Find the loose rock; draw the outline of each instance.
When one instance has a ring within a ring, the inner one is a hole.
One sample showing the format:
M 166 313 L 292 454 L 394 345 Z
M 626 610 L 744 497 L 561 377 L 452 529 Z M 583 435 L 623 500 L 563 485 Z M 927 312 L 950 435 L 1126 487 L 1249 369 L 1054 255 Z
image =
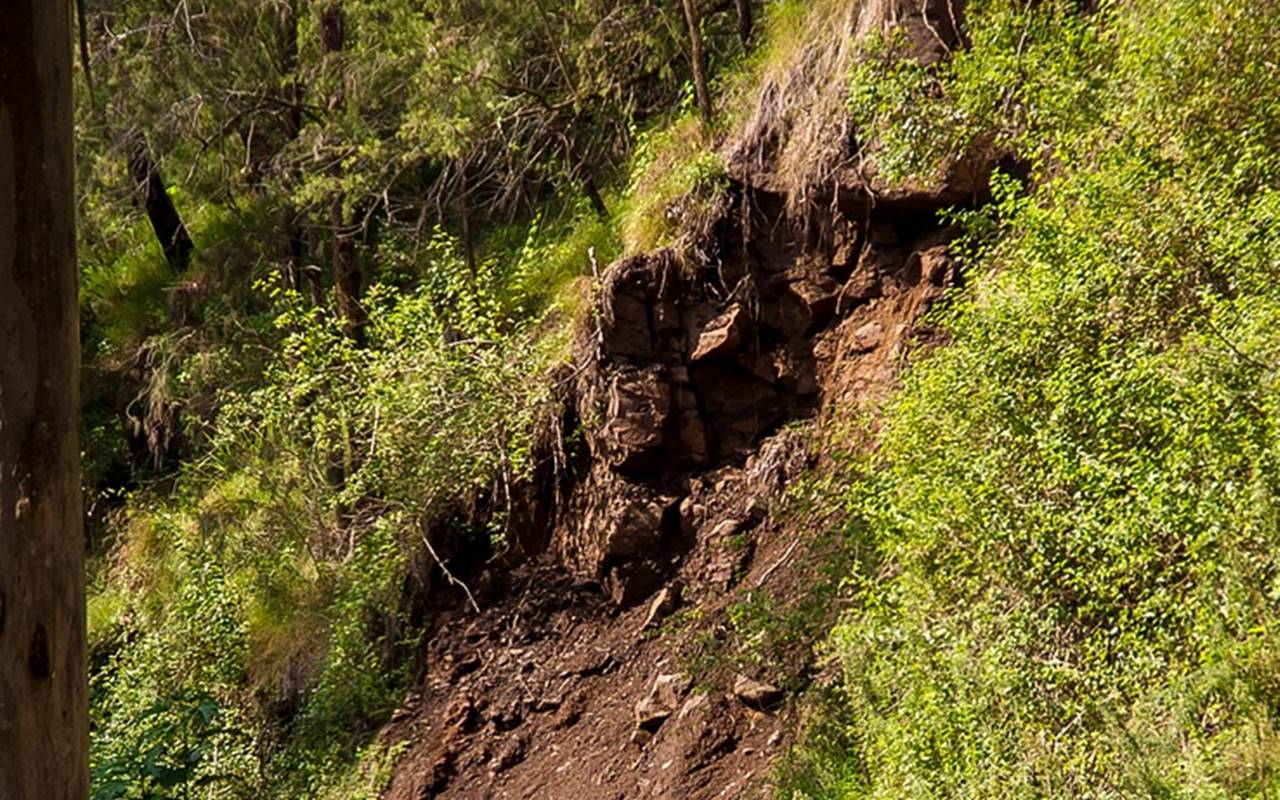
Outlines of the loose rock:
M 783 699 L 783 691 L 771 684 L 755 680 L 745 675 L 738 675 L 733 686 L 733 694 L 747 706 L 759 710 L 763 710 L 774 706 Z
M 660 590 L 654 597 L 650 604 L 642 630 L 647 630 L 655 627 L 678 607 L 680 602 L 680 588 L 677 583 Z
M 696 346 L 689 358 L 690 363 L 713 357 L 726 355 L 735 352 L 741 342 L 746 326 L 745 313 L 740 305 L 735 304 L 723 313 L 710 321 L 699 336 Z

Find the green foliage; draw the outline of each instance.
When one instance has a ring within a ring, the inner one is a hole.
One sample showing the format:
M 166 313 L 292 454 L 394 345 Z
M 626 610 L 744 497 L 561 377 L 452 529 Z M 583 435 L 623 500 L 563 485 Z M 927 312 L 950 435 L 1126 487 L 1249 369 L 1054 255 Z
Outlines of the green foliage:
M 151 706 L 131 722 L 136 734 L 128 744 L 133 749 L 93 768 L 93 800 L 161 800 L 165 798 L 189 798 L 194 788 L 206 797 L 216 790 L 218 784 L 234 783 L 235 776 L 212 771 L 209 763 L 217 760 L 216 748 L 238 732 L 219 727 L 220 707 L 211 697 L 200 695 L 178 699 L 167 699 Z
M 963 247 L 972 284 L 936 316 L 951 343 L 918 359 L 885 416 L 877 447 L 849 476 L 848 509 L 866 523 L 854 533 L 879 552 L 877 569 L 854 573 L 859 605 L 831 634 L 829 649 L 842 674 L 844 700 L 829 711 L 784 787 L 794 797 L 1266 797 L 1277 792 L 1279 687 L 1274 680 L 1279 528 L 1276 383 L 1280 209 L 1280 74 L 1264 63 L 1277 44 L 1278 5 L 1196 0 L 1158 3 L 1135 0 L 1076 17 L 1064 6 L 987 2 L 972 8 L 973 50 L 939 73 L 902 66 L 904 81 L 855 90 L 856 105 L 873 110 L 884 152 L 962 152 L 974 136 L 930 150 L 901 86 L 936 81 L 938 103 L 962 125 L 1033 157 L 1034 191 L 997 179 L 995 205 L 962 215 L 973 233 Z
M 1099 133 L 1098 120 L 1111 98 L 1104 85 L 1112 74 L 1116 51 L 1112 32 L 1065 0 L 1038 4 L 1034 9 L 992 0 L 974 3 L 967 15 L 980 23 L 968 26 L 970 46 L 929 67 L 902 55 L 906 48 L 905 33 L 898 29 L 869 41 L 854 62 L 849 81 L 849 104 L 866 157 L 872 160 L 888 184 L 935 177 L 954 159 L 1012 152 L 1052 160 L 1065 158 L 1076 137 Z
M 678 117 L 668 125 L 657 127 L 638 136 L 625 203 L 620 215 L 619 226 L 625 252 L 635 254 L 671 244 L 680 234 L 698 230 L 712 221 L 724 194 L 727 178 L 723 161 L 713 149 L 698 117 L 690 112 Z
M 669 160 L 678 166 L 643 186 L 620 185 L 665 158 L 632 153 L 636 132 L 687 109 L 688 68 L 679 8 L 663 2 L 514 3 L 283 0 L 187 5 L 158 0 L 87 4 L 85 36 L 93 79 L 80 66 L 77 117 L 85 381 L 85 480 L 92 510 L 89 615 L 96 797 L 377 797 L 396 754 L 371 739 L 405 689 L 418 636 L 406 612 L 429 577 L 410 570 L 429 536 L 444 559 L 503 547 L 507 492 L 533 466 L 541 425 L 557 410 L 550 375 L 563 365 L 574 328 L 586 313 L 590 281 L 623 251 L 624 229 L 680 201 L 703 202 L 717 191 L 724 171 L 703 138 Z M 131 163 L 141 154 L 152 162 L 196 246 L 189 266 L 175 275 L 158 246 Z M 349 251 L 360 274 L 366 341 L 346 336 L 334 296 L 334 268 Z M 705 45 L 717 72 L 740 55 L 732 12 L 725 6 L 703 19 Z M 341 7 L 341 47 L 333 36 L 335 7 Z
M 409 555 L 436 526 L 481 495 L 500 497 L 511 481 L 530 470 L 536 427 L 554 407 L 545 373 L 563 361 L 573 318 L 557 300 L 590 246 L 610 246 L 592 215 L 545 231 L 532 225 L 515 254 L 496 249 L 471 270 L 457 243 L 441 232 L 417 253 L 418 288 L 370 287 L 365 298 L 371 321 L 366 347 L 355 347 L 332 316 L 318 315 L 297 295 L 262 283 L 263 303 L 276 306 L 276 348 L 257 382 L 222 387 L 202 458 L 187 465 L 169 497 L 138 492 L 108 557 L 101 559 L 90 603 L 95 659 L 96 758 L 105 766 L 98 787 L 144 768 L 149 747 L 136 720 L 178 693 L 206 692 L 229 709 L 243 737 L 222 750 L 220 770 L 231 777 L 216 797 L 266 791 L 280 797 L 311 796 L 348 778 L 355 758 L 375 759 L 366 738 L 397 700 L 406 680 L 404 652 L 415 636 L 400 612 Z M 389 266 L 412 257 L 387 243 L 381 257 Z M 488 518 L 487 534 L 500 542 L 506 521 L 496 514 Z M 254 753 L 273 740 L 281 749 L 263 766 Z M 287 729 L 270 716 L 276 707 L 289 708 Z

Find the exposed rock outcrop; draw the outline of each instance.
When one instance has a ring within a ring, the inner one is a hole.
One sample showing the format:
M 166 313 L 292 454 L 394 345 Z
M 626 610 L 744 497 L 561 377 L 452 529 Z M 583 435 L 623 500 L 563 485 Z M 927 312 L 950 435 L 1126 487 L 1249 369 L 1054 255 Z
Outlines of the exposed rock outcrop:
M 778 583 L 802 533 L 771 518 L 772 507 L 815 458 L 792 423 L 842 417 L 873 405 L 891 388 L 911 344 L 930 336 L 921 318 L 960 278 L 947 246 L 956 233 L 937 213 L 945 207 L 984 203 L 993 160 L 981 154 L 953 164 L 932 186 L 885 186 L 862 160 L 841 97 L 831 101 L 828 84 L 846 73 L 855 40 L 897 24 L 926 64 L 960 44 L 956 22 L 963 0 L 875 0 L 831 6 L 827 31 L 797 53 L 795 63 L 763 80 L 759 110 L 723 151 L 732 179 L 717 218 L 697 222 L 692 242 L 614 262 L 595 287 L 594 312 L 574 345 L 574 365 L 564 373 L 565 410 L 547 466 L 513 494 L 514 569 L 495 582 L 492 602 L 473 620 L 443 620 L 426 660 L 481 666 L 433 674 L 389 736 L 413 743 L 387 795 L 394 800 L 425 797 L 759 797 L 767 765 L 780 746 L 785 693 L 768 683 L 728 672 L 718 691 L 704 691 L 672 654 L 663 630 L 687 611 L 726 616 L 730 596 Z
M 811 416 L 822 402 L 858 401 L 870 386 L 887 384 L 919 318 L 957 277 L 945 245 L 954 234 L 934 213 L 951 202 L 954 187 L 940 187 L 929 202 L 913 194 L 908 208 L 893 203 L 860 210 L 864 216 L 853 219 L 837 208 L 802 226 L 786 216 L 781 198 L 740 186 L 734 207 L 747 207 L 746 221 L 731 213 L 716 226 L 720 236 L 702 259 L 670 249 L 617 262 L 608 270 L 600 287 L 598 314 L 577 343 L 574 412 L 583 425 L 586 471 L 571 487 L 549 535 L 551 553 L 578 576 L 601 583 L 624 606 L 646 598 L 701 536 L 716 533 L 693 513 L 703 477 L 725 467 L 739 469 L 788 421 Z

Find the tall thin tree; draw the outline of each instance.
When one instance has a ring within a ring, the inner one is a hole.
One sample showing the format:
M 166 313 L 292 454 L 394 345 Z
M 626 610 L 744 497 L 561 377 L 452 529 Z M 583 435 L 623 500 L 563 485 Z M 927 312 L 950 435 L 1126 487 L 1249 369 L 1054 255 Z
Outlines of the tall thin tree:
M 704 124 L 709 127 L 712 123 L 713 109 L 706 73 L 707 68 L 701 31 L 701 15 L 697 8 L 694 0 L 682 0 L 682 7 L 688 30 L 691 68 L 695 91 L 696 101 Z
M 79 365 L 71 85 L 71 9 L 68 0 L 8 0 L 0 27 L 0 796 L 6 800 L 81 800 L 88 796 L 88 744 L 83 545 L 77 426 Z
M 358 261 L 355 240 L 357 225 L 349 217 L 346 193 L 337 189 L 329 200 L 329 220 L 333 238 L 331 258 L 337 309 L 345 334 L 359 346 L 364 346 L 367 315 L 362 302 L 362 275 Z M 343 52 L 347 43 L 347 20 L 341 2 L 333 2 L 324 9 L 321 16 L 321 34 L 329 92 L 327 104 L 336 124 L 345 104 Z M 329 166 L 335 176 L 342 178 L 341 163 L 335 159 Z
M 750 50 L 753 31 L 753 17 L 751 4 L 752 0 L 735 0 L 739 36 L 744 52 Z

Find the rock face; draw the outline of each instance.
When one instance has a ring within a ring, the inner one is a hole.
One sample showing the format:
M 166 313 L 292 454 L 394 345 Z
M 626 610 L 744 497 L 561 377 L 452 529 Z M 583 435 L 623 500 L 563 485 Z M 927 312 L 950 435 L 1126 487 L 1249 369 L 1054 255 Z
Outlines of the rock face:
M 787 215 L 783 198 L 739 184 L 729 211 L 713 227 L 713 240 L 695 252 L 666 249 L 616 262 L 603 275 L 594 316 L 576 343 L 570 408 L 584 435 L 576 463 L 584 465 L 564 489 L 546 537 L 554 557 L 582 579 L 598 582 L 623 607 L 644 601 L 700 536 L 715 533 L 694 515 L 700 477 L 760 456 L 762 443 L 788 421 L 811 415 L 820 405 L 886 382 L 918 319 L 954 280 L 954 268 L 945 247 L 953 232 L 938 222 L 936 212 L 960 190 L 953 187 L 870 204 L 868 190 L 846 187 L 841 201 L 799 226 Z M 727 582 L 735 567 L 727 563 L 719 569 Z
M 744 675 L 737 675 L 733 685 L 733 695 L 749 707 L 758 710 L 763 710 L 777 705 L 783 698 L 783 692 L 771 684 L 756 680 Z

